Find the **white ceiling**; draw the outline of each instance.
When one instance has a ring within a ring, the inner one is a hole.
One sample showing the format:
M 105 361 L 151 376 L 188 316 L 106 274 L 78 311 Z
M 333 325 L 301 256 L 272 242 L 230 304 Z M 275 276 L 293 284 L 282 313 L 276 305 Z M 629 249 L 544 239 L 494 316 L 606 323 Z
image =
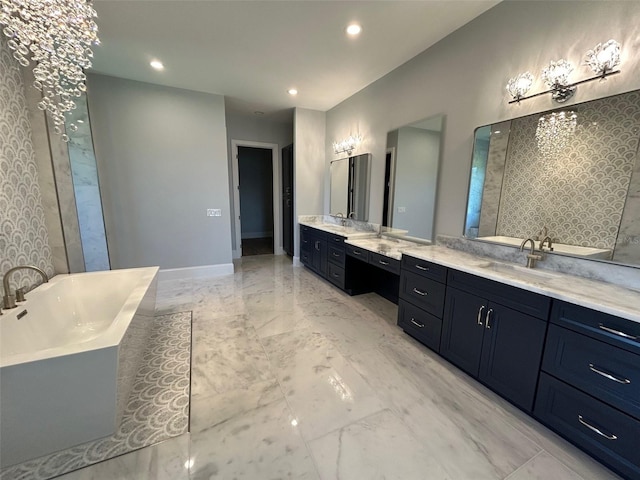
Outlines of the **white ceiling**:
M 322 1 L 262 1 L 118 0 L 97 0 L 93 3 L 98 13 L 99 35 L 102 45 L 94 48 L 94 71 L 114 76 L 227 96 L 227 108 L 234 111 L 252 113 L 258 109 L 272 116 L 285 109 L 300 107 L 326 111 L 418 54 L 496 4 L 500 0 Z M 358 38 L 348 38 L 343 29 L 352 21 L 360 23 L 364 29 Z M 155 57 L 166 65 L 163 72 L 154 71 L 148 64 Z M 300 91 L 295 98 L 286 92 L 293 86 Z

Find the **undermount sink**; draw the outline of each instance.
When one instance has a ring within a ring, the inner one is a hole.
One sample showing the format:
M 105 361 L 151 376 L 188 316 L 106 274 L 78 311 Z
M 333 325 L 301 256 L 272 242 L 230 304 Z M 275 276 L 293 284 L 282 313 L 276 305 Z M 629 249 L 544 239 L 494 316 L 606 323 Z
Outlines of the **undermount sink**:
M 538 270 L 517 265 L 498 262 L 488 262 L 479 266 L 481 268 L 497 272 L 525 277 L 533 278 L 537 280 L 551 280 L 559 277 L 559 275 L 555 273 L 543 270 Z

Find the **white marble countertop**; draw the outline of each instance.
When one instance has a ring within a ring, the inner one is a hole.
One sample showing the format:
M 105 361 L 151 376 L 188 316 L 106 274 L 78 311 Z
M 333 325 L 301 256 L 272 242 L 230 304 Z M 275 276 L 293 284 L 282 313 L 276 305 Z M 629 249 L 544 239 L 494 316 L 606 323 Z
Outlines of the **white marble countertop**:
M 342 236 L 349 239 L 354 238 L 359 238 L 374 237 L 378 234 L 374 231 L 358 229 L 352 226 L 342 226 L 340 225 L 320 222 L 299 220 L 299 224 L 304 225 L 323 231 Z
M 397 260 L 401 260 L 403 250 L 420 247 L 420 244 L 404 240 L 394 238 L 376 237 L 371 238 L 363 238 L 349 239 L 345 240 L 345 243 L 376 253 L 384 255 Z
M 640 323 L 640 292 L 612 284 L 539 268 L 527 269 L 524 265 L 525 255 L 522 265 L 475 255 L 441 246 L 421 246 L 414 248 L 402 248 L 402 253 L 424 260 L 530 291 L 620 317 Z

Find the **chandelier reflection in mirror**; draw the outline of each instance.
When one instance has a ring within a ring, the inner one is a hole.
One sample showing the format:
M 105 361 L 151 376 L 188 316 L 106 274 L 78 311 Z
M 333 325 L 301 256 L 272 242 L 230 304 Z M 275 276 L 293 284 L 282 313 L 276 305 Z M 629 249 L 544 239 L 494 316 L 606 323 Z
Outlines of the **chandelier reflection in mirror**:
M 509 103 L 518 103 L 522 100 L 550 93 L 555 101 L 561 103 L 566 101 L 573 96 L 578 85 L 596 80 L 603 80 L 607 77 L 621 72 L 617 68 L 620 64 L 621 45 L 616 40 L 610 40 L 604 43 L 600 43 L 591 50 L 587 51 L 585 63 L 596 75 L 570 84 L 569 77 L 574 68 L 571 63 L 563 59 L 551 62 L 542 72 L 542 78 L 548 89 L 528 96 L 527 94 L 534 82 L 533 76 L 528 72 L 519 75 L 510 79 L 507 84 L 507 90 L 512 98 Z
M 354 136 L 350 136 L 342 141 L 334 142 L 333 144 L 334 154 L 347 153 L 349 156 L 357 146 L 361 143 L 362 139 L 358 134 Z
M 566 150 L 570 144 L 571 139 L 575 132 L 577 124 L 577 114 L 573 111 L 559 111 L 541 116 L 538 122 L 535 136 L 540 154 L 545 159 L 550 159 L 555 158 Z
M 65 131 L 65 114 L 76 108 L 74 98 L 80 97 L 86 90 L 84 70 L 91 67 L 92 45 L 99 45 L 97 34 L 97 25 L 94 20 L 98 15 L 91 4 L 85 0 L 0 0 L 0 24 L 4 26 L 3 33 L 9 39 L 7 43 L 15 58 L 24 68 L 34 61 L 33 73 L 35 79 L 33 86 L 42 92 L 42 99 L 38 104 L 38 108 L 48 113 L 54 124 L 54 130 L 65 142 L 70 139 Z M 71 132 L 76 131 L 78 127 L 72 123 L 67 126 Z

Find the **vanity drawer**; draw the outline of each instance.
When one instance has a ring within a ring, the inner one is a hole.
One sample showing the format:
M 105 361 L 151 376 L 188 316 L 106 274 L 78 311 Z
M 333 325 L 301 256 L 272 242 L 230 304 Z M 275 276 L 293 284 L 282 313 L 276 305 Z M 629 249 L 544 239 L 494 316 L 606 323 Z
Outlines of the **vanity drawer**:
M 369 263 L 377 267 L 398 275 L 400 274 L 400 261 L 384 255 L 372 252 L 369 252 Z
M 327 240 L 329 244 L 329 245 L 333 245 L 339 248 L 345 249 L 344 248 L 345 244 L 344 243 L 345 237 L 339 235 L 331 234 L 327 234 Z
M 640 422 L 609 406 L 542 372 L 540 379 L 534 415 L 544 423 L 619 472 L 625 477 L 634 480 L 640 480 L 640 450 L 637 445 L 640 437 Z
M 343 248 L 335 247 L 333 244 L 329 243 L 329 249 L 328 247 L 329 252 L 328 257 L 329 262 L 344 267 L 345 261 L 345 249 Z
M 543 363 L 543 370 L 591 395 L 616 407 L 628 414 L 640 419 L 640 356 L 551 323 L 549 329 Z
M 345 285 L 345 269 L 333 263 L 329 262 L 328 265 L 328 272 L 327 279 L 332 283 L 341 289 L 344 289 Z
M 442 325 L 442 320 L 428 313 L 401 299 L 399 302 L 398 319 L 398 325 L 408 334 L 415 338 L 426 346 L 439 353 L 440 340 Z
M 443 313 L 445 293 L 445 285 L 425 277 L 403 270 L 400 277 L 400 297 L 423 309 L 427 312 L 437 317 L 441 318 Z
M 551 314 L 551 322 L 585 335 L 640 355 L 640 323 L 596 311 L 566 302 L 555 300 L 553 306 Z
M 364 262 L 369 262 L 369 251 L 352 245 L 346 244 L 345 251 L 346 249 L 346 254 L 356 258 Z
M 481 277 L 449 268 L 447 276 L 447 284 L 467 292 L 485 297 L 489 300 L 540 319 L 547 321 L 552 298 Z
M 416 258 L 411 256 L 403 255 L 402 258 L 402 269 L 435 280 L 441 283 L 446 283 L 447 273 L 447 267 Z

